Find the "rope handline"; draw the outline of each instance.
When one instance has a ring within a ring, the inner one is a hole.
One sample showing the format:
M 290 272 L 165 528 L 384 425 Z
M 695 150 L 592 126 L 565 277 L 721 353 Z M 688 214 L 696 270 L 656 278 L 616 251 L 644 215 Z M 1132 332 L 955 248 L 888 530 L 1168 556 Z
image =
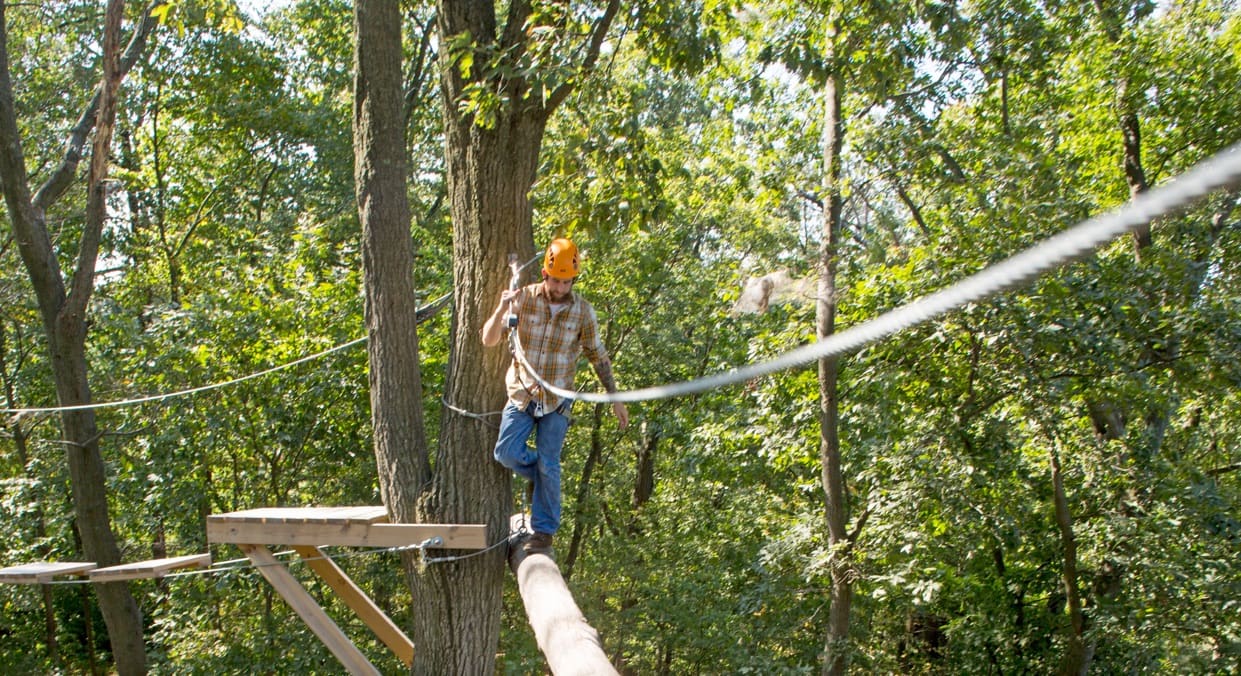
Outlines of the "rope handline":
M 1241 186 L 1241 143 L 1233 145 L 1198 163 L 1166 184 L 1138 196 L 1120 208 L 1082 222 L 948 287 L 893 309 L 877 317 L 786 353 L 771 360 L 684 382 L 611 393 L 586 393 L 563 389 L 549 383 L 528 364 L 518 338 L 514 339 L 514 355 L 543 388 L 557 395 L 594 403 L 633 402 L 667 398 L 700 392 L 745 381 L 821 359 L 846 354 L 903 330 L 918 325 L 966 304 L 980 301 L 1031 281 L 1053 268 L 1082 258 L 1116 237 L 1166 214 L 1187 206 L 1216 190 Z
M 70 406 L 22 408 L 0 408 L 0 414 L 14 414 L 18 415 L 120 407 L 124 406 L 163 400 L 204 392 L 229 386 L 257 378 L 304 363 L 315 360 L 366 341 L 368 336 L 363 336 L 331 348 L 299 358 L 290 362 L 226 381 L 163 394 L 138 397 L 124 400 L 75 405 Z M 451 296 L 453 292 L 449 292 L 418 309 L 419 312 L 435 307 Z

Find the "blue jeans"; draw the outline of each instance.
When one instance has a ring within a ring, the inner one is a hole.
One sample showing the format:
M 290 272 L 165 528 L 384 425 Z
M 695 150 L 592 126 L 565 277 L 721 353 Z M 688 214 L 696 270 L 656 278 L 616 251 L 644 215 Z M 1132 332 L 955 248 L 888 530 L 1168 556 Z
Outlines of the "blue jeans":
M 568 412 L 571 402 L 567 400 L 560 408 L 537 419 L 532 415 L 533 403 L 521 410 L 510 402 L 504 408 L 494 455 L 498 462 L 534 484 L 531 509 L 533 530 L 540 533 L 554 534 L 560 526 L 562 502 L 561 489 L 561 452 L 569 423 Z M 531 448 L 527 442 L 532 430 L 535 434 L 535 447 Z

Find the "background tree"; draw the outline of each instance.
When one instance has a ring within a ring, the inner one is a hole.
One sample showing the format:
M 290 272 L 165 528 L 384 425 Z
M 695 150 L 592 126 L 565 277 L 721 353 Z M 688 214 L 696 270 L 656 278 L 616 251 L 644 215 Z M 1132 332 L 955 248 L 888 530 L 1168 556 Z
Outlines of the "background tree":
M 101 53 L 101 83 L 70 138 L 65 158 L 33 195 L 30 191 L 10 72 L 6 28 L 0 27 L 0 168 L 11 226 L 38 301 L 60 406 L 72 407 L 91 404 L 86 345 L 88 305 L 94 285 L 99 242 L 108 213 L 108 171 L 119 89 L 122 78 L 140 54 L 151 25 L 148 15 L 139 16 L 132 44 L 122 60 L 121 31 L 124 2 L 109 1 L 105 15 Z M 77 407 L 61 414 L 63 440 L 71 478 L 77 523 L 85 556 L 102 566 L 115 565 L 121 560 L 109 516 L 105 471 L 99 445 L 100 435 L 93 409 Z M 140 611 L 126 583 L 97 584 L 99 602 L 107 626 L 118 671 L 123 674 L 146 673 Z M 90 158 L 85 215 L 76 244 L 77 265 L 66 283 L 47 225 L 46 215 L 73 181 L 83 145 L 92 127 L 95 133 Z M 0 4 L 0 23 L 6 23 L 5 4 Z

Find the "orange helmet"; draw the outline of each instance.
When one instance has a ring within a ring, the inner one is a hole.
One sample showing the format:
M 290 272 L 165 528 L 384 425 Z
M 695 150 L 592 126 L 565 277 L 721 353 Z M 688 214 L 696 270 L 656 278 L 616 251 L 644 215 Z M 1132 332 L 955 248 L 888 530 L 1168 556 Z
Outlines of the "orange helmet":
M 543 271 L 548 276 L 563 280 L 576 278 L 580 272 L 580 265 L 577 247 L 572 241 L 566 238 L 558 238 L 552 240 L 546 251 L 544 260 Z

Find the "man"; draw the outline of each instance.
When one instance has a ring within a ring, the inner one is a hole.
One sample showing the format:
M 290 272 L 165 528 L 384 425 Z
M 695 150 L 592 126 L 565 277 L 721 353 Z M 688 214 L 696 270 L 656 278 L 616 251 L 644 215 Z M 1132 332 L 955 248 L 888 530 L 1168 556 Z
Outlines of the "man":
M 518 335 L 527 361 L 543 380 L 561 389 L 572 390 L 579 353 L 586 356 L 607 392 L 617 391 L 608 355 L 599 338 L 597 318 L 592 305 L 571 290 L 580 272 L 579 254 L 572 240 L 560 238 L 552 240 L 545 253 L 541 282 L 502 292 L 500 303 L 481 329 L 482 343 L 489 347 L 498 344 L 508 328 L 507 315 L 516 314 Z M 561 522 L 561 451 L 569 423 L 571 401 L 544 390 L 533 376 L 514 358 L 506 374 L 507 403 L 504 409 L 494 455 L 497 461 L 532 483 L 531 522 L 534 534 L 522 545 L 527 553 L 551 554 L 553 537 Z M 622 430 L 628 425 L 628 413 L 624 403 L 615 402 L 612 409 Z M 536 435 L 534 449 L 526 444 L 532 432 Z

